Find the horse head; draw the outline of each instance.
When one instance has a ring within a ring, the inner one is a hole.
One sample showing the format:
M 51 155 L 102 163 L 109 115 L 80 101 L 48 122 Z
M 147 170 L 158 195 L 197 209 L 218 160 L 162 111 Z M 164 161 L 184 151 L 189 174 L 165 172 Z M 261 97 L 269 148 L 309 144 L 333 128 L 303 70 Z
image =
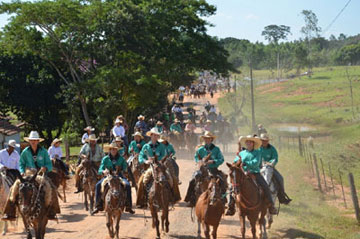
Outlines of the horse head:
M 232 164 L 228 163 L 225 164 L 228 166 L 229 170 L 230 181 L 233 186 L 233 189 L 236 194 L 239 193 L 240 189 L 241 183 L 246 176 L 245 175 L 242 168 L 241 163 L 240 161 L 237 162 Z
M 271 181 L 273 176 L 274 170 L 273 166 L 272 166 L 268 164 L 264 164 L 264 165 L 261 170 L 262 171 L 260 171 L 266 182 L 270 185 Z
M 208 190 L 210 190 L 210 204 L 214 204 L 217 200 L 221 200 L 222 194 L 221 195 L 220 179 L 215 177 L 211 177 L 211 178 L 210 182 L 208 186 Z
M 20 175 L 19 180 L 20 178 L 19 191 L 19 197 L 20 201 L 21 209 L 26 212 L 27 211 L 32 207 L 35 201 L 37 192 L 37 184 L 35 180 L 37 176 L 37 172 L 32 176 L 28 176 L 24 178 Z
M 154 182 L 160 184 L 162 187 L 167 181 L 166 172 L 166 168 L 162 163 L 158 162 L 159 163 L 152 163 L 151 165 L 153 172 L 153 174 Z

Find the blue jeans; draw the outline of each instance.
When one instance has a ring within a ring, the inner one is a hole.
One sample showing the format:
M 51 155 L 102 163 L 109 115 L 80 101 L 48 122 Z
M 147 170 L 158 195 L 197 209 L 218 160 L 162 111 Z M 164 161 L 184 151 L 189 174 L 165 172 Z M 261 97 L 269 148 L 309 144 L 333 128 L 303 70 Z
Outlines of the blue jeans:
M 125 178 L 120 174 L 119 173 L 119 178 L 120 176 L 125 184 L 125 187 L 127 195 L 127 201 L 126 205 L 130 207 L 132 206 L 132 201 L 131 188 L 130 184 L 126 178 Z M 95 190 L 95 196 L 96 204 L 94 205 L 99 205 L 99 204 L 101 200 L 101 185 L 105 178 L 104 176 L 102 179 L 97 182 Z

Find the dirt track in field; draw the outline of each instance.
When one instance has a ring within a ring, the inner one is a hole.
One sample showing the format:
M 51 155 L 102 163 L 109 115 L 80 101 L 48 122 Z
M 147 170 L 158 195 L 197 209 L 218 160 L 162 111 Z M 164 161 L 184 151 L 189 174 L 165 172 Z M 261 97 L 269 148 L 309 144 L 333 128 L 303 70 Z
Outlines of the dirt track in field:
M 109 238 L 106 226 L 105 213 L 100 213 L 94 216 L 90 216 L 84 209 L 82 195 L 72 194 L 75 191 L 73 183 L 69 181 L 70 183 L 67 193 L 67 203 L 61 202 L 61 213 L 58 224 L 53 221 L 49 221 L 45 237 L 51 239 L 69 239 L 80 238 L 84 239 Z M 120 238 L 133 239 L 152 238 L 156 237 L 155 229 L 151 228 L 151 217 L 149 211 L 134 209 L 137 211 L 133 216 L 125 212 L 120 223 Z M 197 223 L 191 221 L 191 209 L 186 207 L 184 203 L 181 202 L 176 205 L 174 210 L 170 211 L 170 233 L 162 235 L 162 238 L 187 239 L 197 238 Z M 223 217 L 218 230 L 218 238 L 240 238 L 240 229 L 238 215 L 230 217 Z M 177 161 L 180 167 L 180 179 L 183 183 L 180 186 L 181 195 L 184 199 L 189 180 L 195 168 L 194 162 L 192 157 L 178 156 Z M 12 239 L 25 238 L 21 220 L 18 226 L 9 226 L 9 233 L 2 237 Z M 197 109 L 200 110 L 197 114 L 203 111 L 202 105 L 208 100 L 213 104 L 215 104 L 219 96 L 217 93 L 213 99 L 206 99 L 195 100 L 186 97 L 184 101 L 193 101 L 198 104 Z M 225 161 L 230 162 L 233 160 L 233 155 L 225 155 Z M 225 164 L 220 168 L 227 172 Z M 136 197 L 135 192 L 133 188 L 133 202 Z M 249 235 L 249 228 L 247 234 Z

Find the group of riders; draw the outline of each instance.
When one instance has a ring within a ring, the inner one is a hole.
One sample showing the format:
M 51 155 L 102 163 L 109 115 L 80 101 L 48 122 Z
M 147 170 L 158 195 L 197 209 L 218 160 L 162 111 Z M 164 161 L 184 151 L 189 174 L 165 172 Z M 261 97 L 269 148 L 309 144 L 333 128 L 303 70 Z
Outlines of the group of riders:
M 137 196 L 136 205 L 140 208 L 146 208 L 149 190 L 154 179 L 151 164 L 162 162 L 168 167 L 166 176 L 172 193 L 172 203 L 176 203 L 181 199 L 178 185 L 182 183 L 179 178 L 179 167 L 176 161 L 174 147 L 166 136 L 161 122 L 145 133 L 138 131 L 133 134 L 133 139 L 127 146 L 123 120 L 117 118 L 114 127 L 111 132 L 115 138 L 105 148 L 108 154 L 104 154 L 102 147 L 96 143 L 98 139 L 94 133 L 95 128 L 89 127 L 84 128 L 86 132 L 81 139 L 84 143 L 81 149 L 75 173 L 76 193 L 82 192 L 81 180 L 83 167 L 82 163 L 85 158 L 91 161 L 97 170 L 98 178 L 95 191 L 96 209 L 91 213 L 95 214 L 104 209 L 102 186 L 105 178 L 114 171 L 120 177 L 126 191 L 126 207 L 125 211 L 134 214 L 132 207 L 131 185 L 129 181 L 133 181 L 133 176 L 129 166 L 136 157 L 143 173 L 137 183 Z M 60 208 L 55 187 L 51 180 L 53 172 L 53 163 L 51 159 L 60 161 L 68 176 L 68 166 L 61 161 L 61 139 L 55 139 L 48 151 L 38 144 L 44 140 L 36 131 L 31 131 L 30 136 L 23 139 L 30 144 L 19 155 L 15 149 L 16 141 L 9 141 L 7 148 L 0 151 L 0 169 L 19 173 L 21 177 L 36 173 L 43 175 L 41 179 L 45 188 L 48 200 L 48 220 L 56 219 L 56 214 L 60 213 Z M 254 181 L 263 191 L 270 205 L 269 211 L 272 215 L 277 213 L 268 184 L 260 173 L 262 166 L 270 166 L 274 168 L 278 162 L 278 155 L 274 146 L 269 143 L 270 138 L 260 126 L 260 137 L 253 135 L 239 138 L 238 144 L 239 150 L 233 162 L 241 161 L 241 165 L 245 174 L 253 175 Z M 224 163 L 224 157 L 219 147 L 214 144 L 216 137 L 211 131 L 205 131 L 199 140 L 204 144 L 197 146 L 194 157 L 195 163 L 203 163 L 209 174 L 214 177 L 220 179 L 222 198 L 225 205 L 228 186 L 226 176 L 218 167 Z M 3 220 L 15 220 L 17 207 L 20 181 L 18 179 L 13 185 L 5 205 Z M 283 179 L 278 171 L 274 169 L 274 178 L 278 191 L 277 195 L 280 203 L 288 204 L 291 200 L 285 193 Z M 190 181 L 185 199 L 189 207 L 194 207 L 196 203 L 195 188 L 195 180 L 198 175 L 194 174 Z M 235 215 L 235 201 L 232 188 L 230 186 L 228 209 L 225 215 Z M 181 131 L 180 122 L 176 120 L 171 126 L 170 131 Z M 144 128 L 144 115 L 139 117 L 135 127 Z M 186 128 L 193 131 L 197 128 L 191 126 L 192 122 L 188 121 Z

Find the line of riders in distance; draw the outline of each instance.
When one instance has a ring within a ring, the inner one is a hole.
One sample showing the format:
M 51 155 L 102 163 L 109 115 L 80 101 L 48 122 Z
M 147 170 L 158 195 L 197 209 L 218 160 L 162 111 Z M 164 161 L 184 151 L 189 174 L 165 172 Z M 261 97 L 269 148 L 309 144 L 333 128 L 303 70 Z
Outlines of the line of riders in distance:
M 100 179 L 96 185 L 95 195 L 96 207 L 92 214 L 103 210 L 103 202 L 101 188 L 104 179 L 110 172 L 115 171 L 122 181 L 127 193 L 126 211 L 133 214 L 132 205 L 131 189 L 128 178 L 133 178 L 132 172 L 127 167 L 136 159 L 138 164 L 142 166 L 142 174 L 137 183 L 137 196 L 136 205 L 140 208 L 145 208 L 147 204 L 148 192 L 153 179 L 152 171 L 149 165 L 153 163 L 168 161 L 168 169 L 167 177 L 173 196 L 173 204 L 181 200 L 178 185 L 181 183 L 179 179 L 179 167 L 176 161 L 174 148 L 167 138 L 160 133 L 157 128 L 153 128 L 145 134 L 151 138 L 149 142 L 145 143 L 143 135 L 137 132 L 133 135 L 134 139 L 129 145 L 128 151 L 132 156 L 126 161 L 124 155 L 121 138 L 117 138 L 105 148 L 110 152 L 104 157 L 102 149 L 97 143 L 98 138 L 93 134 L 89 135 L 81 150 L 77 168 L 75 174 L 75 180 L 77 189 L 76 193 L 81 192 L 82 160 L 87 157 L 98 168 L 97 173 Z M 269 203 L 269 213 L 277 214 L 268 184 L 260 173 L 262 165 L 274 167 L 274 173 L 273 181 L 277 187 L 277 196 L 280 203 L 287 204 L 292 200 L 285 194 L 283 177 L 275 168 L 278 161 L 278 155 L 274 146 L 269 143 L 270 137 L 265 133 L 259 137 L 252 135 L 240 137 L 238 142 L 239 150 L 233 162 L 241 161 L 241 166 L 246 175 L 253 175 L 254 181 L 263 191 Z M 36 131 L 31 131 L 30 136 L 23 139 L 31 144 L 20 154 L 19 169 L 21 176 L 25 176 L 29 173 L 40 172 L 44 174 L 45 186 L 49 206 L 48 219 L 52 220 L 56 219 L 56 214 L 60 213 L 60 208 L 57 198 L 56 190 L 50 180 L 53 167 L 48 152 L 38 144 L 43 140 Z M 220 180 L 222 194 L 226 195 L 228 188 L 225 174 L 217 168 L 224 163 L 224 158 L 220 148 L 213 143 L 217 136 L 207 130 L 200 138 L 203 144 L 198 146 L 194 158 L 196 163 L 204 163 L 210 175 Z M 6 202 L 2 219 L 11 221 L 16 219 L 16 208 L 20 182 L 18 179 L 11 188 L 10 193 Z M 195 173 L 190 181 L 185 199 L 189 207 L 194 207 L 196 203 L 195 190 Z M 235 202 L 232 189 L 230 186 L 228 209 L 225 215 L 235 215 Z M 226 204 L 226 196 L 222 202 Z

